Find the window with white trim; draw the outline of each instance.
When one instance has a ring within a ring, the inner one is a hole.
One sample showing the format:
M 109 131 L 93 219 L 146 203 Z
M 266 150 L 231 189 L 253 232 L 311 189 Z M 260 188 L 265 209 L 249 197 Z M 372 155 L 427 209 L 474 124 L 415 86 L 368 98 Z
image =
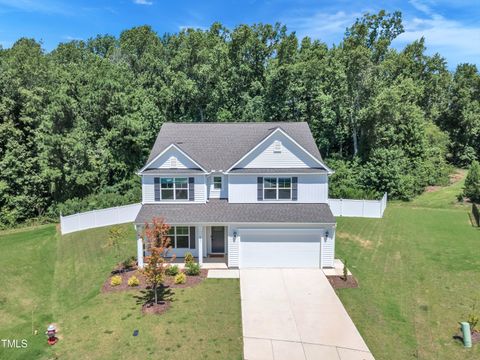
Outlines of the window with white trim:
M 161 178 L 161 200 L 189 200 L 188 187 L 188 178 Z
M 265 177 L 263 182 L 264 200 L 291 200 L 292 196 L 292 179 L 289 177 Z
M 213 183 L 214 189 L 218 190 L 222 189 L 222 177 L 220 176 L 214 176 L 213 179 Z
M 190 248 L 190 228 L 187 226 L 172 226 L 168 232 L 168 236 L 169 236 L 171 241 L 170 245 L 174 248 L 181 249 L 185 249 Z

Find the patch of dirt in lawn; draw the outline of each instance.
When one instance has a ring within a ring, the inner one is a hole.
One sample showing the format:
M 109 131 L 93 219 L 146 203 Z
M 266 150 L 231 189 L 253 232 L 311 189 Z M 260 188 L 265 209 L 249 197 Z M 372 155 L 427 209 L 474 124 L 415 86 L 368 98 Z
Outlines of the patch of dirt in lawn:
M 142 313 L 145 314 L 154 314 L 159 315 L 164 313 L 170 308 L 171 302 L 169 301 L 161 301 L 157 304 L 149 303 L 143 305 L 142 308 Z
M 452 185 L 463 179 L 465 175 L 465 171 L 463 171 L 458 170 L 453 173 L 449 175 L 449 182 L 448 186 Z M 429 193 L 438 191 L 446 187 L 447 186 L 428 186 L 425 188 L 425 192 Z
M 150 288 L 148 284 L 144 275 L 140 271 L 133 269 L 131 270 L 120 273 L 114 274 L 108 277 L 102 287 L 102 292 L 106 293 L 109 292 L 113 292 L 135 290 L 142 290 Z M 186 283 L 182 284 L 174 284 L 174 276 L 166 276 L 164 283 L 165 288 L 186 288 L 195 286 L 199 284 L 207 277 L 208 273 L 208 269 L 201 269 L 198 276 L 186 276 Z M 111 277 L 117 275 L 121 277 L 122 281 L 120 285 L 114 286 L 111 285 Z M 139 286 L 128 286 L 128 279 L 132 276 L 136 276 L 139 281 Z
M 372 241 L 363 238 L 355 234 L 348 233 L 346 232 L 340 232 L 339 231 L 338 236 L 343 239 L 350 240 L 357 243 L 364 248 L 370 249 L 374 246 L 373 245 Z
M 359 286 L 357 281 L 353 275 L 348 275 L 346 282 L 343 277 L 344 276 L 327 276 L 327 278 L 331 285 L 334 289 L 352 288 L 356 288 Z
M 449 178 L 450 184 L 453 184 L 463 179 L 466 173 L 466 171 L 464 170 L 458 170 L 453 173 L 449 175 Z

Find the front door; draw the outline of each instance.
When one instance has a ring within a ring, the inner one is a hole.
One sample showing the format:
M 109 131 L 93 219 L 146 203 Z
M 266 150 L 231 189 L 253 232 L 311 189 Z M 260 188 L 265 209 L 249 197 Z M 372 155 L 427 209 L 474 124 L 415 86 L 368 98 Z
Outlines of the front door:
M 225 253 L 225 227 L 212 226 L 211 229 L 211 252 L 214 253 Z

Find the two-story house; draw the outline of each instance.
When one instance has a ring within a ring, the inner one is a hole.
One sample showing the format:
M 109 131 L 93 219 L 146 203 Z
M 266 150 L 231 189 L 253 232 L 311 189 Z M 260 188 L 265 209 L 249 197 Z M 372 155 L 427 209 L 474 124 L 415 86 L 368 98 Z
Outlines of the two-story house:
M 187 252 L 192 253 L 201 265 L 207 257 L 223 257 L 228 267 L 332 267 L 334 262 L 335 232 L 336 222 L 328 204 L 328 177 L 332 172 L 323 161 L 307 123 L 166 123 L 162 126 L 146 164 L 138 173 L 142 178 L 142 207 L 135 221 L 138 237 L 138 262 L 142 267 L 145 248 L 141 235 L 143 225 L 154 217 L 160 217 L 173 227 L 170 232 L 174 254 L 181 258 Z

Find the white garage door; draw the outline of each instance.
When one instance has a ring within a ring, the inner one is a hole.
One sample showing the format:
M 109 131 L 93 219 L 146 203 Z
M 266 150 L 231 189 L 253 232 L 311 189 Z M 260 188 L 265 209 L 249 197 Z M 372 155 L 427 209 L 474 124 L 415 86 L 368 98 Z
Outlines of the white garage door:
M 320 249 L 321 229 L 247 229 L 240 229 L 240 268 L 259 267 L 309 268 L 320 268 Z

